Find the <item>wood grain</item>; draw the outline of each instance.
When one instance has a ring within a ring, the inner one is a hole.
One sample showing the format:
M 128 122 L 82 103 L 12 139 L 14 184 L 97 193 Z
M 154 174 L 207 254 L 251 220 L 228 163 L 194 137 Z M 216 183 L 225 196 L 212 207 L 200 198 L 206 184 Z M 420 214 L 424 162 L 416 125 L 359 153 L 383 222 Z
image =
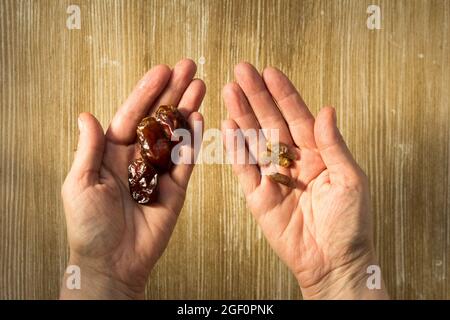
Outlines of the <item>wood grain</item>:
M 207 82 L 208 92 L 202 107 L 208 128 L 218 128 L 227 115 L 220 94 L 223 84 L 233 80 L 232 67 L 241 60 L 251 61 L 260 69 L 267 65 L 277 66 L 287 73 L 298 87 L 314 114 L 324 105 L 336 105 L 339 125 L 356 157 L 370 177 L 376 233 L 376 244 L 389 291 L 394 298 L 450 299 L 450 128 L 450 33 L 450 2 L 442 0 L 363 1 L 164 1 L 75 1 L 81 8 L 81 30 L 66 29 L 67 8 L 72 1 L 30 1 L 2 0 L 0 4 L 0 209 L 0 299 L 53 299 L 57 296 L 68 253 L 60 186 L 70 166 L 77 139 L 76 118 L 81 111 L 91 111 L 106 126 L 135 83 L 146 70 L 156 63 L 173 64 L 182 57 L 205 58 L 205 63 L 199 66 L 197 76 Z M 301 295 L 293 277 L 270 249 L 246 208 L 241 191 L 228 166 L 203 164 L 196 168 L 181 217 L 167 250 L 155 269 L 148 284 L 147 297 L 152 299 L 179 298 L 300 299 Z M 370 31 L 366 26 L 367 8 L 373 2 L 382 8 L 382 29 Z

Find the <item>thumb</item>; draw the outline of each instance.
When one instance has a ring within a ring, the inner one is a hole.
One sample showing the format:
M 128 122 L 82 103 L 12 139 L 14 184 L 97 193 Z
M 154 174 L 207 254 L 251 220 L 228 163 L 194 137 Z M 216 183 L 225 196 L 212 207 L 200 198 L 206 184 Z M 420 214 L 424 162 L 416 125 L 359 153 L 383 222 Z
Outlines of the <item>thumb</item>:
M 326 107 L 321 110 L 316 118 L 314 132 L 315 140 L 321 156 L 329 172 L 331 183 L 336 183 L 344 185 L 353 184 L 357 182 L 360 176 L 361 170 L 353 157 L 336 125 L 336 116 L 335 109 L 330 107 Z
M 95 117 L 89 113 L 81 113 L 78 118 L 79 138 L 78 145 L 71 171 L 71 175 L 78 180 L 87 178 L 87 183 L 91 184 L 96 182 L 103 158 L 105 139 L 104 133 L 101 125 Z

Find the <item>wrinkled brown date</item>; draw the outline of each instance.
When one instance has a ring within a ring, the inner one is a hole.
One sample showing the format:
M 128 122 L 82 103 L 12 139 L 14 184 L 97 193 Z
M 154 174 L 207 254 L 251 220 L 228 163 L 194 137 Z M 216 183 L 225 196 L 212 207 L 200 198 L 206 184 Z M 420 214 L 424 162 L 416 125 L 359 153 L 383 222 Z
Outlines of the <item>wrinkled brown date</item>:
M 155 201 L 157 197 L 157 191 L 158 175 L 155 169 L 151 165 L 146 163 L 143 159 L 137 159 L 130 164 L 128 168 L 128 178 L 130 189 L 131 195 L 135 201 L 141 204 L 144 204 Z
M 142 159 L 137 159 L 128 166 L 130 193 L 134 200 L 142 204 L 150 203 L 156 200 L 157 194 L 158 175 L 167 172 L 173 164 L 171 160 L 171 149 L 179 142 L 171 140 L 174 130 L 181 128 L 188 129 L 187 122 L 177 108 L 172 106 L 160 106 L 156 112 L 154 117 L 150 116 L 143 119 L 139 124 L 137 128 L 137 140 L 140 146 Z
M 172 106 L 168 106 L 164 105 L 159 107 L 155 114 L 155 118 L 161 125 L 168 139 L 171 140 L 173 134 L 176 129 L 184 128 L 188 128 L 186 121 L 183 116 L 178 109 Z M 176 144 L 178 141 L 172 141 Z
M 152 165 L 154 166 L 157 171 L 166 171 L 170 169 L 171 163 L 171 159 L 170 161 L 172 144 L 165 134 L 163 129 L 159 122 L 153 117 L 145 117 L 140 123 L 137 128 L 137 135 L 141 150 L 141 154 L 144 159 Z

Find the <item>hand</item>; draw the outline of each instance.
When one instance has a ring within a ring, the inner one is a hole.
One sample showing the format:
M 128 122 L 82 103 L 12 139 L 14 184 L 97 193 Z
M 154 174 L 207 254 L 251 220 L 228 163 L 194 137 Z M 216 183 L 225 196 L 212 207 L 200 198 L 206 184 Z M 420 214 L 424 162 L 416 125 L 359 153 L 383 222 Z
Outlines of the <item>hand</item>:
M 176 165 L 170 172 L 159 177 L 159 197 L 156 203 L 149 205 L 138 205 L 129 194 L 127 166 L 134 159 L 138 151 L 135 141 L 136 125 L 157 106 L 165 104 L 177 105 L 192 127 L 194 121 L 203 121 L 201 114 L 197 112 L 205 93 L 205 85 L 201 80 L 193 79 L 196 71 L 195 63 L 187 59 L 179 62 L 172 70 L 164 65 L 159 65 L 150 70 L 140 81 L 132 93 L 114 117 L 105 135 L 100 123 L 90 114 L 84 113 L 79 116 L 79 142 L 74 162 L 62 188 L 62 194 L 66 216 L 70 255 L 69 264 L 81 267 L 81 290 L 67 290 L 64 280 L 60 298 L 143 298 L 146 281 L 151 270 L 167 245 L 184 201 L 187 185 L 194 165 L 184 164 Z
M 274 182 L 260 172 L 258 165 L 249 163 L 233 163 L 233 171 L 237 175 L 246 197 L 248 206 L 261 228 L 271 246 L 296 276 L 305 298 L 388 298 L 384 290 L 368 290 L 366 286 L 366 266 L 376 263 L 372 240 L 372 230 L 368 184 L 366 176 L 353 158 L 336 126 L 335 110 L 331 108 L 323 108 L 315 119 L 290 81 L 283 73 L 273 67 L 265 69 L 262 77 L 251 64 L 241 63 L 235 67 L 236 83 L 231 83 L 224 87 L 223 96 L 231 119 L 223 122 L 222 130 L 278 129 L 280 142 L 288 144 L 299 157 L 290 168 L 279 168 L 279 172 L 292 178 L 297 187 L 291 188 Z M 240 150 L 236 143 L 228 152 L 235 161 L 237 152 L 244 152 L 257 159 L 259 152 L 247 139 L 247 146 Z

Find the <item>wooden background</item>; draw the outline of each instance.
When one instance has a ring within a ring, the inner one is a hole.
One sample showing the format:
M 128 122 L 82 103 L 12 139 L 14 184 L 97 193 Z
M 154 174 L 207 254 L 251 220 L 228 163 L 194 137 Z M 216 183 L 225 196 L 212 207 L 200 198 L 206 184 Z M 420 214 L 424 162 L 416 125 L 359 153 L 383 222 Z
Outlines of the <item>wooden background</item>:
M 0 298 L 52 299 L 57 297 L 68 254 L 60 187 L 71 163 L 77 140 L 76 118 L 81 111 L 91 111 L 105 127 L 141 75 L 155 63 L 173 64 L 181 58 L 205 59 L 198 69 L 198 76 L 207 82 L 208 91 L 202 107 L 208 128 L 218 128 L 226 113 L 221 97 L 221 87 L 232 78 L 233 66 L 241 60 L 251 61 L 260 69 L 267 65 L 277 66 L 289 75 L 314 113 L 323 105 L 335 105 L 338 111 L 338 122 L 354 154 L 370 177 L 376 230 L 376 245 L 389 291 L 394 298 L 450 298 L 450 128 L 450 1 L 376 0 L 333 1 L 83 1 L 38 1 L 0 0 L 0 211 Z M 302 296 L 294 279 L 269 247 L 246 209 L 242 194 L 228 166 L 202 165 L 196 168 L 181 217 L 168 248 L 152 274 L 147 291 L 148 298 L 252 298 L 298 299 Z M 367 7 L 373 3 L 381 5 L 383 30 L 370 30 L 366 27 Z M 67 6 L 75 3 L 81 7 L 81 30 L 66 29 Z

